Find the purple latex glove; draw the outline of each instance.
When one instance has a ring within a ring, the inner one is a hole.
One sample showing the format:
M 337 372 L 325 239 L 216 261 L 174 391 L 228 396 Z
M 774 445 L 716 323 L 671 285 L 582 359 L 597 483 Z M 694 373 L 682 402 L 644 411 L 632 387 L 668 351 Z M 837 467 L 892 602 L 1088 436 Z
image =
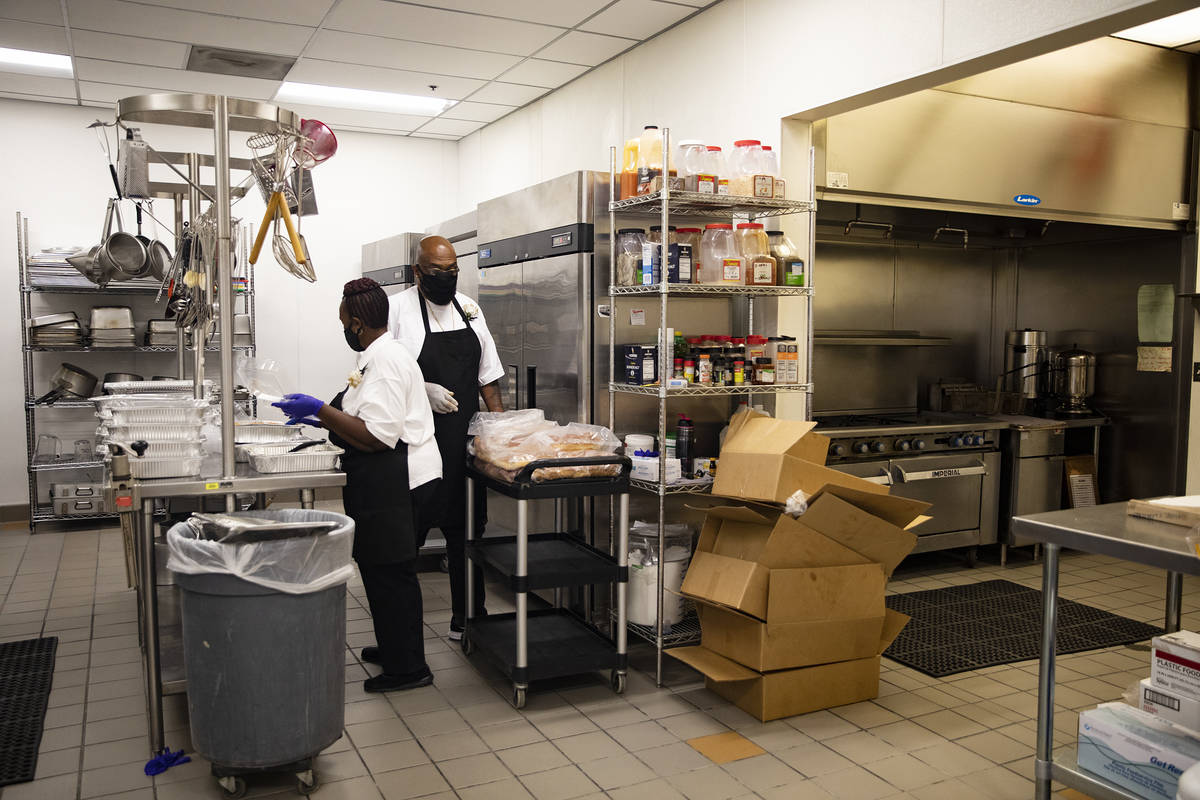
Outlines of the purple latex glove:
M 323 400 L 304 394 L 294 393 L 285 395 L 282 400 L 271 404 L 273 406 L 279 408 L 290 418 L 316 417 L 319 411 L 325 404 Z
M 295 418 L 291 418 L 284 424 L 289 425 L 306 425 L 323 428 L 324 426 L 320 420 L 314 417 L 307 417 L 301 418 L 297 417 Z

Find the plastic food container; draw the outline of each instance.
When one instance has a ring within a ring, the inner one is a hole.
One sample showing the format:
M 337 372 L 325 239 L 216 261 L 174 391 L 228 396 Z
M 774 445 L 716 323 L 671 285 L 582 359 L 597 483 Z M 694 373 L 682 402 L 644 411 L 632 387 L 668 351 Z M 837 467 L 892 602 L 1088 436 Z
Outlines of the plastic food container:
M 131 476 L 136 479 L 148 479 L 193 476 L 200 475 L 203 459 L 203 455 L 192 457 L 156 458 L 146 457 L 129 459 Z
M 235 443 L 242 444 L 275 443 L 288 441 L 297 442 L 305 438 L 303 430 L 298 426 L 288 426 L 283 423 L 265 422 L 238 422 L 235 427 Z
M 311 446 L 296 453 L 263 451 L 258 445 L 247 448 L 247 453 L 252 468 L 259 473 L 278 473 L 333 470 L 336 466 L 338 457 L 345 453 L 342 449 L 329 444 Z M 271 450 L 277 449 L 271 446 Z
M 734 150 L 730 158 L 730 195 L 771 198 L 774 194 L 773 180 L 766 172 L 767 168 L 765 164 L 760 140 L 746 139 L 736 141 Z
M 739 223 L 736 236 L 740 253 L 744 260 L 745 284 L 755 286 L 763 286 L 776 285 L 776 261 L 769 253 L 769 244 L 768 237 L 761 223 Z
M 705 145 L 699 140 L 683 140 L 679 142 L 675 161 L 685 191 L 713 194 L 716 192 L 715 175 L 708 171 L 708 151 Z
M 614 278 L 614 284 L 622 286 L 641 285 L 642 250 L 645 239 L 645 230 L 640 228 L 624 228 L 619 230 L 616 245 L 616 274 Z
M 657 527 L 643 523 L 635 523 L 628 536 L 629 561 L 628 620 L 638 625 L 653 626 L 657 623 L 659 590 L 658 581 L 658 546 Z M 664 532 L 665 557 L 664 564 L 663 619 L 664 627 L 680 622 L 684 616 L 685 608 L 683 596 L 678 595 L 691 557 L 692 539 L 690 530 L 680 525 L 666 525 Z
M 726 223 L 707 224 L 702 239 L 700 265 L 700 282 L 705 284 L 726 285 L 742 284 L 744 276 L 744 263 L 734 239 L 732 224 Z
M 142 440 L 152 443 L 159 442 L 198 442 L 202 440 L 203 424 L 145 423 L 136 424 L 114 424 L 102 425 L 99 431 L 102 437 L 121 442 L 130 442 Z

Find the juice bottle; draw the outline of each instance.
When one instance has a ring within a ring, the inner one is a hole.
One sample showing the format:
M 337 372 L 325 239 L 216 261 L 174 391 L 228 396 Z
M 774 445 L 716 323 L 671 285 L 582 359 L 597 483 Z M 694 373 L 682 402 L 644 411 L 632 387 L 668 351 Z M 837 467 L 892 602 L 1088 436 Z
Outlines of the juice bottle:
M 637 194 L 638 180 L 638 169 L 639 137 L 626 140 L 623 150 L 623 164 L 620 179 L 618 199 L 626 199 L 633 197 Z
M 637 154 L 638 176 L 637 194 L 646 194 L 652 192 L 655 178 L 661 178 L 663 174 L 663 158 L 662 137 L 657 126 L 650 125 L 645 127 L 641 135 Z

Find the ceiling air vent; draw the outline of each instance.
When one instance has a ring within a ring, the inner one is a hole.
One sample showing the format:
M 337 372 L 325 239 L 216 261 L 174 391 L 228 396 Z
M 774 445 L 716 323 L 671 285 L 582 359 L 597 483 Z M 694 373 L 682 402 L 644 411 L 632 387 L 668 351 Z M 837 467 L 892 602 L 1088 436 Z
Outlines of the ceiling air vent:
M 193 71 L 272 80 L 283 80 L 295 63 L 296 58 L 253 52 L 192 45 L 190 51 L 186 69 Z

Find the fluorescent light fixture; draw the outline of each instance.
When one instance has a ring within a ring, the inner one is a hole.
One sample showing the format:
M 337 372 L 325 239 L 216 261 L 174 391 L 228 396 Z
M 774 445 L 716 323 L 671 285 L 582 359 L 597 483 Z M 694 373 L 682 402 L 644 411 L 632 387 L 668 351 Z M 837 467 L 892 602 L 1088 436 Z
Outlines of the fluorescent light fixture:
M 71 77 L 73 73 L 71 58 L 65 55 L 8 48 L 0 48 L 0 70 L 20 72 L 58 77 Z
M 1194 42 L 1200 41 L 1200 7 L 1179 13 L 1115 33 L 1113 36 L 1159 46 L 1173 48 Z
M 285 102 L 292 101 L 348 109 L 386 112 L 390 113 L 435 116 L 456 103 L 451 100 L 429 96 L 421 96 L 379 91 L 291 82 L 283 82 L 274 99 Z

